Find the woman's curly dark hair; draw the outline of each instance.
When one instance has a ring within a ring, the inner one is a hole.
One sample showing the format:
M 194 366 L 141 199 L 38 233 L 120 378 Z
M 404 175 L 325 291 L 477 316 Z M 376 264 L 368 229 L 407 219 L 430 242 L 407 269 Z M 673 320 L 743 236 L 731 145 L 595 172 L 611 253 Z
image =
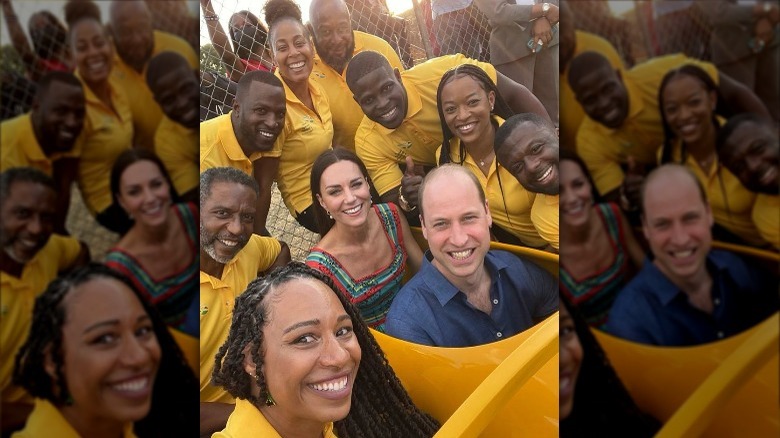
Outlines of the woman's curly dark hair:
M 198 399 L 199 383 L 156 309 L 141 296 L 130 280 L 123 275 L 99 263 L 91 263 L 52 281 L 47 288 L 35 301 L 30 334 L 16 356 L 12 378 L 14 383 L 24 388 L 34 397 L 48 400 L 58 407 L 66 404 L 70 395 L 63 371 L 64 359 L 62 328 L 66 318 L 66 309 L 62 302 L 66 296 L 82 284 L 98 279 L 113 279 L 127 286 L 140 301 L 144 310 L 149 315 L 162 354 L 154 386 L 150 412 L 145 418 L 135 423 L 134 431 L 140 438 L 155 437 L 184 436 L 197 434 L 198 424 Z M 46 371 L 44 365 L 48 350 L 55 365 L 55 380 Z
M 442 104 L 442 91 L 445 86 L 457 77 L 466 76 L 472 77 L 488 95 L 492 90 L 495 95 L 495 107 L 492 113 L 497 115 L 506 120 L 514 114 L 514 113 L 502 97 L 496 85 L 490 77 L 483 69 L 478 66 L 470 64 L 462 64 L 445 72 L 440 81 L 437 91 L 437 107 L 443 135 L 442 147 L 438 165 L 444 164 L 451 161 L 450 154 L 450 141 L 454 136 L 447 124 L 444 115 Z M 466 153 L 464 145 L 460 143 L 459 160 L 457 164 L 461 164 L 465 161 Z M 497 122 L 491 117 L 491 122 L 495 132 L 498 128 Z
M 236 298 L 233 317 L 228 338 L 216 354 L 212 383 L 224 388 L 234 397 L 248 400 L 256 406 L 264 405 L 268 390 L 266 379 L 262 372 L 263 329 L 267 323 L 269 310 L 265 297 L 283 284 L 296 279 L 312 279 L 324 283 L 337 297 L 352 321 L 354 332 L 362 351 L 362 357 L 353 389 L 351 409 L 347 417 L 335 423 L 336 434 L 341 438 L 358 437 L 430 437 L 438 430 L 439 424 L 431 417 L 417 408 L 388 363 L 382 351 L 355 308 L 342 294 L 338 293 L 331 279 L 318 271 L 299 262 L 292 262 L 286 266 L 277 269 L 265 277 L 256 279 L 249 283 L 247 290 Z M 256 382 L 260 389 L 260 398 L 251 395 L 251 381 L 243 366 L 246 345 L 253 345 L 250 349 L 255 366 Z
M 308 30 L 303 24 L 300 6 L 292 0 L 269 0 L 265 5 L 263 9 L 266 23 L 267 23 L 269 36 L 273 34 L 273 30 L 278 22 L 283 19 L 290 18 L 300 23 L 304 31 L 304 35 L 310 40 L 310 36 Z

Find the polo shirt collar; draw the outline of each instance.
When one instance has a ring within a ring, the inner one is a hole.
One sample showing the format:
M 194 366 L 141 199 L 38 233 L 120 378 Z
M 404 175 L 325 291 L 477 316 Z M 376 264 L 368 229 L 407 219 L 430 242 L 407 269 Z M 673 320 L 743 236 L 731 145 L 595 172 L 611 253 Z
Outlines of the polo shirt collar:
M 242 149 L 234 132 L 232 120 L 232 115 L 233 109 L 223 116 L 225 119 L 220 125 L 218 132 L 218 137 L 228 158 L 232 161 L 240 161 L 249 160 Z
M 454 298 L 460 291 L 457 287 L 450 282 L 432 263 L 433 257 L 430 250 L 426 250 L 420 272 L 423 273 L 422 278 L 425 283 L 433 293 L 442 307 Z M 495 257 L 489 250 L 484 260 L 485 265 L 492 278 L 495 283 L 499 272 L 509 267 L 504 261 Z
M 646 259 L 644 269 L 650 293 L 656 295 L 659 300 L 664 306 L 668 306 L 682 291 L 669 279 L 663 274 L 653 262 L 648 259 Z M 719 259 L 713 257 L 713 252 L 708 253 L 705 263 L 706 267 L 712 277 L 719 277 L 721 272 L 728 269 L 728 265 Z M 717 281 L 713 281 L 713 285 L 717 283 Z
M 24 129 L 30 131 L 30 136 L 34 141 L 34 143 L 29 144 L 28 147 L 23 148 L 25 154 L 30 161 L 35 162 L 48 161 L 49 159 L 44 153 L 36 135 L 34 129 L 32 122 L 32 113 L 25 114 Z

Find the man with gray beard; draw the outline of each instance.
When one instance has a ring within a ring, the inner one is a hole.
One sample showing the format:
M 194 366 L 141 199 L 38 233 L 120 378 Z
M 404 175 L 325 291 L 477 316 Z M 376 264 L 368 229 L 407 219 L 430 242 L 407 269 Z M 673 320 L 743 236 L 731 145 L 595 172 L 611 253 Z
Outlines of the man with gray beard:
M 204 436 L 223 429 L 236 401 L 223 389 L 212 386 L 210 382 L 216 353 L 228 336 L 235 298 L 245 290 L 248 283 L 258 276 L 290 262 L 290 252 L 286 244 L 273 238 L 254 235 L 253 230 L 259 186 L 253 178 L 240 170 L 230 167 L 216 167 L 205 170 L 200 176 L 200 393 L 200 435 Z

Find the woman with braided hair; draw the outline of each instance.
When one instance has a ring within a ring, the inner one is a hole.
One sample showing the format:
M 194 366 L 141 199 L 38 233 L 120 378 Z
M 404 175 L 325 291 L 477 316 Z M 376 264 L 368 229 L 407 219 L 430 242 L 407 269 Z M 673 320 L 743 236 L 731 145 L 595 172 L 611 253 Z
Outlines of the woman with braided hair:
M 198 383 L 163 321 L 152 306 L 145 301 L 127 278 L 103 265 L 92 263 L 53 281 L 35 301 L 30 336 L 16 355 L 13 382 L 23 387 L 36 399 L 34 408 L 23 430 L 13 435 L 17 438 L 51 437 L 54 430 L 58 436 L 109 437 L 163 437 L 196 435 Z
M 538 234 L 531 219 L 531 210 L 537 195 L 527 190 L 495 159 L 494 142 L 497 130 L 514 113 L 499 93 L 498 87 L 483 69 L 475 65 L 463 64 L 444 73 L 437 89 L 437 104 L 444 141 L 436 153 L 438 165 L 451 162 L 465 166 L 476 176 L 488 196 L 488 202 L 493 220 L 492 232 L 496 239 L 504 243 L 521 244 L 535 248 L 546 248 L 547 242 Z
M 299 262 L 293 262 L 265 277 L 254 280 L 236 300 L 230 332 L 227 340 L 216 356 L 212 382 L 223 387 L 236 398 L 236 407 L 223 431 L 212 436 L 216 438 L 267 436 L 288 436 L 337 437 L 431 437 L 439 427 L 434 419 L 417 409 L 388 364 L 384 355 L 355 308 L 336 288 L 327 276 Z

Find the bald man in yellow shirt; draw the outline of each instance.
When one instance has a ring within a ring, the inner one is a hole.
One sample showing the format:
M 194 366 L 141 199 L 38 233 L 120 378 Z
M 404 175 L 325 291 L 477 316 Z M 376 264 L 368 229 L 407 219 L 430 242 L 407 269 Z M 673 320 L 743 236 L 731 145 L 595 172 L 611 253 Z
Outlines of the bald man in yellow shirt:
M 211 380 L 215 355 L 227 338 L 230 326 L 235 298 L 245 290 L 249 282 L 263 273 L 290 262 L 290 253 L 287 245 L 273 238 L 257 236 L 252 231 L 256 200 L 260 188 L 254 179 L 238 169 L 230 167 L 209 168 L 200 175 L 201 192 L 205 195 L 200 201 L 201 214 L 200 269 L 200 366 L 201 436 L 223 429 L 236 401 L 224 389 L 213 386 Z
M 373 50 L 385 56 L 392 67 L 402 71 L 405 69 L 398 55 L 389 43 L 379 37 L 362 32 L 353 30 L 348 8 L 344 0 L 313 0 L 309 12 L 312 33 L 316 51 L 311 79 L 323 87 L 327 95 L 332 115 L 334 134 L 333 144 L 355 151 L 355 134 L 364 114 L 353 98 L 346 81 L 346 65 L 355 55 L 367 50 Z
M 76 180 L 80 150 L 78 139 L 84 127 L 86 108 L 84 89 L 81 82 L 72 73 L 58 72 L 47 73 L 38 83 L 31 112 L 3 122 L 0 126 L 0 171 L 15 167 L 33 167 L 53 177 L 59 191 L 55 232 L 65 233 L 65 222 L 70 201 L 70 189 L 72 182 Z
M 133 90 L 127 92 L 132 113 L 137 145 L 152 149 L 156 130 L 163 116 L 161 108 L 154 99 L 145 79 L 145 72 L 149 61 L 153 56 L 165 51 L 171 51 L 179 54 L 185 58 L 193 71 L 199 69 L 199 58 L 190 45 L 180 37 L 153 29 L 151 13 L 143 0 L 114 0 L 111 5 L 109 17 L 109 29 L 113 37 L 116 53 L 115 60 L 111 75 L 122 90 Z
M 442 76 L 448 70 L 464 63 L 474 64 L 483 69 L 497 85 L 503 97 L 514 112 L 533 112 L 550 119 L 544 107 L 528 89 L 497 72 L 492 65 L 467 58 L 460 54 L 437 57 L 403 72 L 393 69 L 385 57 L 378 52 L 364 51 L 355 56 L 348 65 L 346 76 L 347 83 L 365 116 L 357 130 L 355 141 L 357 155 L 364 161 L 374 184 L 383 202 L 394 202 L 408 213 L 415 210 L 417 203 L 417 188 L 422 179 L 418 169 L 415 176 L 408 168 L 405 176 L 399 166 L 409 156 L 416 166 L 436 166 L 435 151 L 442 144 L 443 138 L 436 100 L 437 89 Z M 412 182 L 404 182 L 401 194 L 402 179 Z

